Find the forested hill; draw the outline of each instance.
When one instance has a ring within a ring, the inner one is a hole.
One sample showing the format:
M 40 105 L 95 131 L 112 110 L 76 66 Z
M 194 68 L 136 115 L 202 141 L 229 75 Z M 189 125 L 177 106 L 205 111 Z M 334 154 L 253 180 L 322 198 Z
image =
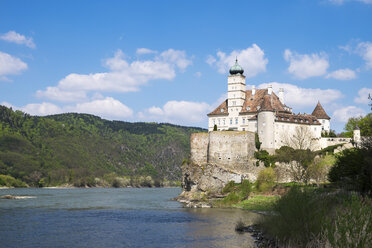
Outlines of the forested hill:
M 196 132 L 205 132 L 205 129 L 179 126 L 168 124 L 146 123 L 131 123 L 119 121 L 108 121 L 94 115 L 70 113 L 43 117 L 33 116 L 0 105 L 0 174 L 9 175 L 30 185 L 58 185 L 66 183 L 84 186 L 88 184 L 94 184 L 93 180 L 115 176 L 126 176 L 130 178 L 138 176 L 150 176 L 157 179 L 180 180 L 181 176 L 180 167 L 183 159 L 188 158 L 190 149 L 189 142 L 190 134 Z

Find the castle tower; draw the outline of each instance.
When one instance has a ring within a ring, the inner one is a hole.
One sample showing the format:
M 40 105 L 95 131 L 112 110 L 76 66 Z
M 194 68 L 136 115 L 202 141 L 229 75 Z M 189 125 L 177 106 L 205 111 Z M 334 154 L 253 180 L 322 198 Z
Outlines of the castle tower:
M 266 150 L 270 153 L 274 153 L 275 141 L 275 111 L 272 105 L 272 90 L 270 85 L 267 90 L 267 94 L 265 95 L 257 116 L 257 130 L 259 138 L 262 143 L 261 147 Z
M 315 108 L 312 113 L 313 116 L 317 117 L 322 126 L 322 132 L 330 132 L 330 119 L 331 119 L 327 114 L 322 106 L 319 101 L 318 102 Z
M 243 69 L 238 63 L 237 58 L 236 61 L 234 65 L 230 68 L 230 74 L 228 77 L 228 110 L 230 115 L 234 116 L 238 116 L 238 115 L 242 108 L 245 100 L 245 86 L 246 88 L 245 80 L 245 76 L 243 75 L 244 71 Z

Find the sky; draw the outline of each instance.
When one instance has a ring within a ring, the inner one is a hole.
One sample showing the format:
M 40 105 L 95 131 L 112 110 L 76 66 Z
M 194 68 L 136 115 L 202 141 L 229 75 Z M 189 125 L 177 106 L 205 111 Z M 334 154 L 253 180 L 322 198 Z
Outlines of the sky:
M 188 126 L 207 127 L 207 115 L 226 98 L 228 69 L 234 64 L 236 56 L 245 71 L 247 89 L 272 86 L 275 92 L 284 87 L 285 102 L 296 113 L 311 113 L 319 100 L 331 118 L 331 129 L 341 132 L 348 118 L 366 115 L 370 110 L 368 96 L 372 91 L 372 0 L 297 0 L 279 1 L 275 0 L 239 1 L 114 1 L 74 1 L 34 1 L 0 0 L 0 104 L 35 115 L 46 115 L 70 112 L 89 113 L 106 119 L 136 122 L 165 122 Z

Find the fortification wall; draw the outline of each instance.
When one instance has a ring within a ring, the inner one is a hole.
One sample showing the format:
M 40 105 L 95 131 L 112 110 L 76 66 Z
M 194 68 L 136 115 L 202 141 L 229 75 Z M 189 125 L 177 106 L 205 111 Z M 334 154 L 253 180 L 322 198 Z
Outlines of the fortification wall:
M 239 132 L 235 131 L 215 131 L 217 132 L 201 133 L 196 133 L 191 135 L 191 162 L 198 164 L 204 164 L 209 163 L 218 165 L 226 169 L 242 171 L 247 169 L 248 165 L 252 163 L 252 159 L 254 159 L 255 145 L 254 143 L 255 139 L 253 132 L 243 131 Z
M 255 140 L 253 132 L 243 131 L 221 131 L 217 132 L 210 132 L 209 137 L 208 163 L 216 164 L 222 166 L 226 169 L 231 169 L 240 170 L 246 168 L 248 163 L 250 163 L 254 156 L 255 148 L 254 140 Z
M 199 164 L 201 165 L 207 163 L 208 152 L 209 134 L 207 133 L 192 133 L 190 139 L 190 159 L 192 163 Z

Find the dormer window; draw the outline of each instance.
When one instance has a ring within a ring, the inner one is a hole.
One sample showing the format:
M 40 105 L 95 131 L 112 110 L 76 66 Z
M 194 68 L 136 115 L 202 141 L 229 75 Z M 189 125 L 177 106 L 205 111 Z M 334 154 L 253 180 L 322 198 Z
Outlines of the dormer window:
M 250 111 L 250 107 L 248 105 L 246 108 L 247 111 Z
M 222 114 L 225 110 L 224 108 L 221 108 L 220 112 L 221 111 Z

